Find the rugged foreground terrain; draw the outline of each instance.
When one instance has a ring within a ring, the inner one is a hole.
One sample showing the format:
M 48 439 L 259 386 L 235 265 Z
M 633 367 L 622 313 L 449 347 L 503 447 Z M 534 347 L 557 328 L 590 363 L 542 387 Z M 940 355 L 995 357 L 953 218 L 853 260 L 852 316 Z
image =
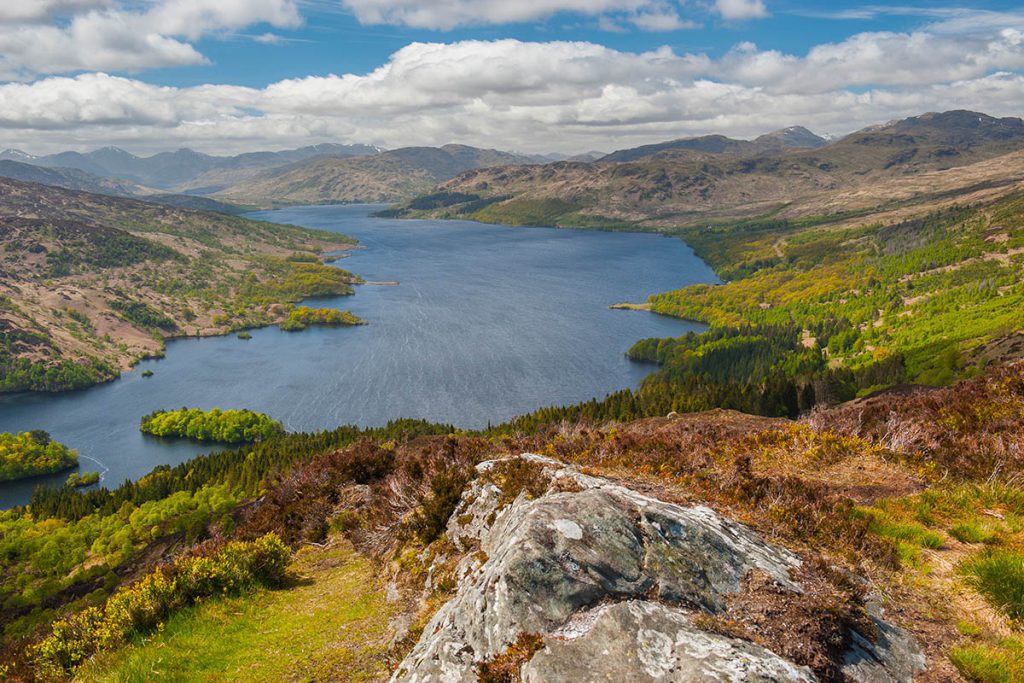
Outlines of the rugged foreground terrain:
M 288 435 L 234 452 L 206 456 L 110 492 L 39 492 L 29 510 L 5 514 L 3 525 L 4 612 L 10 675 L 27 680 L 53 670 L 50 656 L 87 644 L 85 659 L 64 659 L 80 680 L 146 680 L 167 674 L 184 678 L 439 681 L 714 680 L 932 681 L 1014 681 L 1024 672 L 1020 626 L 1024 610 L 1024 497 L 1017 482 L 1024 468 L 1024 368 L 1017 363 L 944 389 L 906 387 L 816 412 L 798 421 L 718 411 L 616 422 L 554 423 L 526 432 L 457 433 L 446 427 L 404 422 L 365 432 L 349 428 L 319 435 Z M 51 621 L 103 600 L 110 587 L 137 579 L 174 557 L 215 556 L 229 539 L 262 539 L 275 533 L 295 550 L 290 581 L 275 589 L 252 587 L 151 615 L 142 596 L 124 644 L 92 639 L 87 626 L 57 626 L 44 648 L 24 645 L 48 633 Z M 66 562 L 51 568 L 49 542 L 60 542 Z

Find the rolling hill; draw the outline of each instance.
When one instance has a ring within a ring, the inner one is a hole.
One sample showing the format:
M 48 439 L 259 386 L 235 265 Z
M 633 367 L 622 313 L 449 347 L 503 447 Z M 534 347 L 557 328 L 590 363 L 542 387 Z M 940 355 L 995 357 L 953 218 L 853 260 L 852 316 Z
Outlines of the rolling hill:
M 65 189 L 122 197 L 129 197 L 164 205 L 236 215 L 245 211 L 241 207 L 200 196 L 160 192 L 129 181 L 118 180 L 114 178 L 97 176 L 75 168 L 43 167 L 3 158 L 0 162 L 0 177 L 42 184 Z
M 467 171 L 438 187 L 439 199 L 429 211 L 405 211 L 411 215 L 455 216 L 493 222 L 583 226 L 624 224 L 655 229 L 706 222 L 718 223 L 763 217 L 792 218 L 882 208 L 897 203 L 934 201 L 946 194 L 971 188 L 1011 184 L 1023 174 L 1018 153 L 1024 149 L 1024 122 L 1014 118 L 999 119 L 973 112 L 956 111 L 915 117 L 866 129 L 818 148 L 786 147 L 773 151 L 753 150 L 748 143 L 720 138 L 703 138 L 617 152 L 594 163 L 561 162 L 544 166 L 516 165 Z M 999 157 L 1005 159 L 1003 164 L 988 163 Z
M 827 140 L 800 126 L 795 126 L 760 136 L 752 141 L 732 139 L 721 135 L 714 135 L 682 139 L 617 151 L 596 160 L 619 163 L 653 156 L 662 152 L 681 150 L 718 154 L 754 155 L 788 149 L 816 149 L 828 144 Z
M 535 158 L 494 150 L 481 149 L 460 145 L 448 145 L 441 147 L 412 147 L 393 150 L 370 156 L 313 159 L 282 168 L 263 172 L 248 180 L 214 194 L 215 198 L 230 202 L 267 206 L 296 204 L 400 201 L 428 191 L 439 183 L 471 169 L 537 162 Z
M 274 152 L 256 152 L 230 156 L 213 156 L 186 149 L 160 153 L 147 157 L 141 157 L 115 147 L 106 147 L 86 153 L 71 151 L 42 156 L 35 156 L 19 150 L 6 150 L 0 154 L 0 160 L 9 160 L 46 168 L 75 169 L 97 176 L 122 180 L 166 191 L 198 193 L 215 191 L 264 170 L 318 157 L 337 157 L 377 154 L 378 148 L 365 145 L 319 144 L 296 149 Z
M 171 337 L 221 334 L 234 329 L 278 322 L 288 316 L 293 302 L 315 294 L 348 294 L 357 278 L 345 271 L 320 264 L 321 249 L 335 250 L 352 244 L 343 236 L 127 199 L 0 178 L 0 391 L 72 389 L 112 378 L 140 358 L 162 354 L 164 340 Z

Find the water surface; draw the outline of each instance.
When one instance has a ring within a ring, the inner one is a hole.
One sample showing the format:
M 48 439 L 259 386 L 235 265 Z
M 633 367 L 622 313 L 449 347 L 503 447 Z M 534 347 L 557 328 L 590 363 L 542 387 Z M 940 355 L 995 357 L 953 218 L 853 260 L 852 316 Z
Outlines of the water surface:
M 610 303 L 643 300 L 648 294 L 716 279 L 712 271 L 681 241 L 656 235 L 482 225 L 468 222 L 383 220 L 368 217 L 374 206 L 340 207 L 305 207 L 253 214 L 257 218 L 342 232 L 358 238 L 362 246 L 338 264 L 372 281 L 400 281 L 398 286 L 362 285 L 354 296 L 315 300 L 315 305 L 349 309 L 371 324 L 352 328 L 313 328 L 293 334 L 273 328 L 254 330 L 248 342 L 233 336 L 169 341 L 165 359 L 145 361 L 115 382 L 68 394 L 0 396 L 0 431 L 43 429 L 81 453 L 83 469 L 102 471 L 107 487 L 145 474 L 158 464 L 181 462 L 212 447 L 145 437 L 138 430 L 139 417 L 161 407 L 247 407 L 279 418 L 289 430 L 319 430 L 345 424 L 376 426 L 398 417 L 420 418 L 470 428 L 484 427 L 546 405 L 572 404 L 637 384 L 652 367 L 630 362 L 623 353 L 639 338 L 677 336 L 699 326 L 645 312 L 609 310 Z M 0 484 L 0 507 L 24 502 L 38 480 Z M 58 485 L 67 475 L 63 474 L 40 479 Z M 140 377 L 147 368 L 155 373 L 151 378 Z

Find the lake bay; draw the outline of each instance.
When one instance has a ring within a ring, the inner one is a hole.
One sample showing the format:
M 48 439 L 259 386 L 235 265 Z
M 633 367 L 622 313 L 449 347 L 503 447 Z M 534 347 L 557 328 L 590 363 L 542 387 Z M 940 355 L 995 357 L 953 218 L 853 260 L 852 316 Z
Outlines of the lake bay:
M 610 310 L 609 305 L 624 301 L 642 301 L 650 294 L 692 284 L 718 281 L 712 271 L 680 240 L 656 235 L 539 228 L 516 228 L 455 221 L 409 221 L 371 218 L 372 206 L 320 206 L 261 212 L 250 217 L 345 233 L 359 239 L 361 246 L 337 264 L 371 281 L 399 281 L 399 285 L 361 285 L 354 296 L 315 300 L 311 305 L 349 309 L 370 324 L 346 328 L 312 328 L 292 334 L 275 328 L 254 330 L 248 342 L 234 336 L 170 341 L 164 359 L 144 361 L 114 382 L 67 394 L 25 394 L 0 396 L 0 431 L 43 429 L 80 453 L 82 470 L 102 471 L 106 487 L 142 476 L 159 464 L 174 464 L 217 447 L 187 442 L 171 442 L 144 436 L 138 430 L 139 418 L 157 408 L 249 408 L 279 418 L 290 431 L 310 431 L 350 424 L 373 427 L 404 416 L 477 429 L 544 406 L 577 403 L 637 384 L 652 367 L 630 362 L 623 354 L 640 338 L 679 336 L 701 325 L 638 311 Z M 25 502 L 36 484 L 60 485 L 65 474 L 0 484 L 0 508 Z

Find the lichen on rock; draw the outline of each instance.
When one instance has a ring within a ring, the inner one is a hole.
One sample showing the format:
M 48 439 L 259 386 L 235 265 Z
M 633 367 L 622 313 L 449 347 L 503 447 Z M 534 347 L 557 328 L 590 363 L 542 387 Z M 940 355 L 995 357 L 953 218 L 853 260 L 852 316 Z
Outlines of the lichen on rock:
M 814 672 L 751 641 L 702 629 L 699 615 L 728 615 L 730 597 L 742 591 L 745 577 L 755 571 L 798 600 L 804 588 L 794 577 L 803 564 L 800 557 L 704 506 L 682 507 L 656 499 L 541 456 L 523 454 L 514 471 L 535 470 L 522 490 L 508 490 L 508 478 L 493 477 L 509 460 L 480 463 L 477 476 L 448 523 L 447 540 L 465 554 L 457 567 L 458 590 L 428 623 L 421 638 L 395 672 L 392 681 L 451 683 L 476 681 L 477 666 L 502 654 L 524 633 L 541 635 L 545 646 L 523 664 L 520 675 L 525 681 L 817 681 Z M 849 666 L 849 680 L 908 680 L 920 667 L 915 659 L 897 656 L 917 648 L 901 630 L 878 621 L 889 648 L 876 648 L 870 638 L 861 635 Z

